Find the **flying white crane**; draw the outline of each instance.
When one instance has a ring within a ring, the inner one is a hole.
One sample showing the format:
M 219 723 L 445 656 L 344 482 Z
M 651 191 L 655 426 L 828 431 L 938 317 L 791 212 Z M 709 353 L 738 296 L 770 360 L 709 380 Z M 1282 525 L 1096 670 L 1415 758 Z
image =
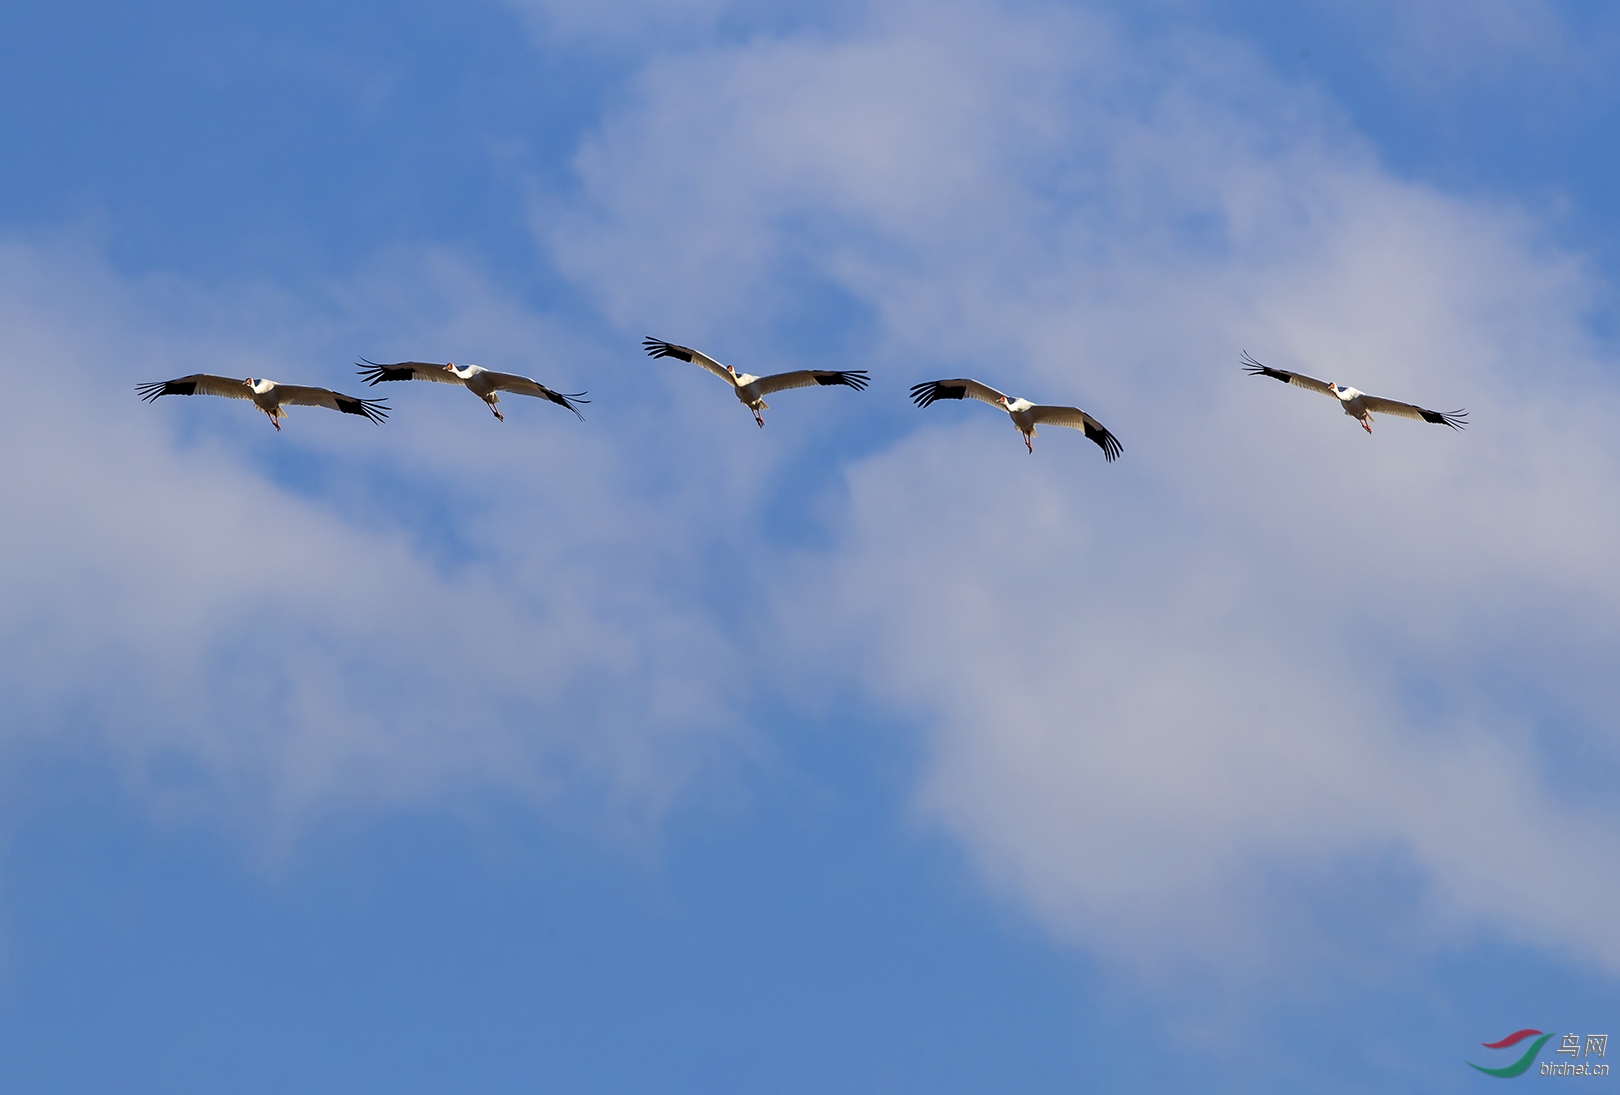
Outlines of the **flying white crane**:
M 1106 461 L 1112 462 L 1122 453 L 1122 447 L 1117 438 L 1090 415 L 1077 407 L 1034 404 L 1022 398 L 1011 398 L 976 380 L 961 378 L 920 383 L 909 389 L 916 406 L 926 407 L 939 400 L 971 398 L 1005 410 L 1022 434 L 1030 453 L 1037 425 L 1042 423 L 1080 430 L 1103 450 Z
M 205 374 L 194 374 L 173 380 L 140 384 L 136 390 L 144 401 L 151 402 L 164 395 L 192 395 L 199 394 L 251 400 L 266 414 L 277 430 L 281 429 L 278 419 L 285 417 L 284 405 L 320 406 L 363 417 L 378 424 L 389 414 L 385 400 L 350 397 L 326 388 L 279 384 L 273 380 L 248 378 L 240 380 Z
M 581 397 L 586 393 L 563 394 L 549 388 L 532 379 L 512 374 L 491 371 L 476 365 L 457 366 L 452 363 L 405 362 L 382 364 L 363 359 L 359 374 L 372 385 L 388 381 L 422 380 L 463 386 L 484 400 L 498 420 L 504 421 L 504 416 L 497 406 L 500 391 L 545 399 L 564 407 L 583 420 L 577 405 L 591 402 Z
M 648 337 L 642 342 L 648 355 L 655 358 L 668 357 L 697 364 L 732 385 L 737 398 L 751 410 L 758 425 L 763 428 L 764 423 L 759 411 L 769 408 L 762 396 L 782 390 L 815 386 L 846 386 L 859 391 L 864 390 L 869 382 L 868 373 L 864 370 L 839 371 L 823 370 L 801 370 L 760 377 L 740 372 L 729 366 L 723 365 L 699 351 Z
M 1295 386 L 1335 397 L 1340 403 L 1344 413 L 1358 420 L 1363 428 L 1371 435 L 1372 411 L 1449 426 L 1455 429 L 1463 429 L 1467 411 L 1438 412 L 1407 403 L 1369 395 L 1349 386 L 1318 380 L 1299 373 L 1266 367 L 1244 352 L 1241 360 L 1246 372 L 1252 375 L 1264 375 Z

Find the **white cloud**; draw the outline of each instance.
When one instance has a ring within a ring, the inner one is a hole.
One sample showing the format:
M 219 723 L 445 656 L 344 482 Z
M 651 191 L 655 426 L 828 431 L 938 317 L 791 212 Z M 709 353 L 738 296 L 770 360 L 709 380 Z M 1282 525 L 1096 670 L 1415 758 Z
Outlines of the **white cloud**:
M 815 359 L 821 344 L 779 334 L 808 285 L 841 294 L 871 314 L 874 387 L 858 408 L 895 443 L 851 465 L 832 547 L 798 552 L 773 602 L 750 605 L 785 562 L 759 530 L 775 476 L 801 468 L 846 405 L 807 400 L 762 435 L 713 387 L 594 348 L 577 323 L 532 314 L 450 255 L 395 254 L 357 283 L 290 290 L 128 281 L 52 245 L 0 251 L 0 350 L 10 375 L 48 373 L 0 406 L 0 449 L 15 469 L 0 497 L 17 530 L 0 548 L 0 683 L 15 700 L 8 744 L 92 733 L 158 803 L 279 833 L 325 808 L 419 802 L 493 784 L 541 798 L 584 782 L 642 815 L 661 811 L 697 767 L 743 740 L 744 688 L 803 696 L 851 684 L 920 725 L 929 746 L 918 811 L 962 840 L 990 879 L 1060 934 L 1145 966 L 1190 952 L 1269 962 L 1316 937 L 1289 896 L 1366 860 L 1403 862 L 1423 883 L 1413 917 L 1434 936 L 1485 927 L 1619 965 L 1607 924 L 1620 845 L 1613 809 L 1560 764 L 1572 752 L 1599 776 L 1613 772 L 1616 631 L 1614 382 L 1582 328 L 1593 279 L 1513 211 L 1459 201 L 1388 176 L 1330 102 L 1268 73 L 1242 45 L 1189 30 L 1143 36 L 1079 8 L 888 5 L 851 29 L 771 35 L 658 56 L 578 155 L 580 194 L 536 227 L 559 265 L 625 330 L 699 342 L 730 358 Z M 586 429 L 549 407 L 519 405 L 500 428 L 474 399 L 449 391 L 391 391 L 395 418 L 382 429 L 306 410 L 278 438 L 244 406 L 200 399 L 138 406 L 131 385 L 196 370 L 339 379 L 360 353 L 515 362 L 594 394 Z M 960 369 L 1036 398 L 1080 401 L 1118 432 L 1127 452 L 1112 468 L 1079 436 L 1044 432 L 1033 458 L 985 407 L 907 408 L 902 385 Z M 1370 440 L 1324 400 L 1237 372 L 1240 346 L 1265 360 L 1473 414 L 1467 434 L 1386 419 Z
M 1302 886 L 1349 861 L 1396 854 L 1423 878 L 1422 924 L 1435 934 L 1484 928 L 1620 966 L 1606 911 L 1619 901 L 1620 830 L 1609 804 L 1561 778 L 1558 750 L 1578 747 L 1590 766 L 1613 772 L 1617 595 L 1616 387 L 1582 327 L 1592 280 L 1578 262 L 1542 247 L 1523 216 L 1392 179 L 1329 102 L 1267 73 L 1240 45 L 1190 32 L 1138 39 L 1082 11 L 891 5 L 849 36 L 770 38 L 656 60 L 628 105 L 581 152 L 578 206 L 539 227 L 565 267 L 620 321 L 653 315 L 698 335 L 761 341 L 792 287 L 819 277 L 878 316 L 879 393 L 897 404 L 900 384 L 962 369 L 1035 398 L 1080 401 L 1118 432 L 1127 454 L 1112 468 L 1077 436 L 1041 436 L 1033 460 L 986 408 L 946 406 L 893 422 L 919 431 L 849 470 L 851 500 L 839 547 L 802 563 L 801 584 L 781 596 L 782 621 L 807 646 L 852 649 L 851 669 L 881 701 L 920 720 L 932 748 L 919 808 L 970 848 L 987 875 L 1061 934 L 1140 961 L 1191 953 L 1278 957 L 1306 935 L 1278 919 L 1278 877 Z M 1240 346 L 1268 361 L 1473 415 L 1467 434 L 1385 419 L 1370 440 L 1325 400 L 1237 372 Z
M 504 787 L 535 798 L 594 788 L 616 822 L 661 814 L 694 770 L 741 739 L 724 665 L 729 642 L 683 590 L 668 590 L 665 571 L 702 549 L 685 535 L 703 519 L 705 498 L 654 497 L 603 436 L 546 404 L 514 399 L 501 426 L 468 394 L 421 384 L 388 389 L 395 415 L 382 427 L 312 409 L 293 409 L 280 436 L 247 403 L 170 397 L 148 407 L 136 401 L 134 383 L 206 371 L 359 387 L 350 365 L 357 353 L 465 351 L 476 359 L 513 362 L 567 389 L 592 376 L 578 348 L 446 255 L 391 255 L 386 274 L 298 298 L 250 287 L 207 289 L 161 280 L 132 284 L 68 245 L 15 243 L 0 250 L 0 336 L 9 385 L 0 413 L 0 450 L 13 471 L 0 487 L 7 524 L 0 583 L 0 683 L 9 698 L 4 745 L 91 739 L 163 810 L 224 817 L 256 838 L 284 842 L 324 810 L 438 801 L 462 788 Z

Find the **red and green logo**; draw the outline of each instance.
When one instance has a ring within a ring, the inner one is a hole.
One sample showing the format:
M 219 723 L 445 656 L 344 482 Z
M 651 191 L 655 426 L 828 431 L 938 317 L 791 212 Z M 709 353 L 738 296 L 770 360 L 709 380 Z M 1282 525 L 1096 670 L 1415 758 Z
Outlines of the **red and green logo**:
M 1502 1049 L 1516 1045 L 1527 1038 L 1535 1037 L 1536 1039 L 1518 1060 L 1509 1065 L 1499 1068 L 1489 1068 L 1466 1061 L 1472 1067 L 1485 1074 L 1503 1078 L 1517 1077 L 1529 1069 L 1544 1044 L 1552 1037 L 1552 1033 L 1544 1033 L 1537 1030 L 1527 1028 L 1515 1032 L 1496 1042 L 1482 1043 L 1485 1049 Z

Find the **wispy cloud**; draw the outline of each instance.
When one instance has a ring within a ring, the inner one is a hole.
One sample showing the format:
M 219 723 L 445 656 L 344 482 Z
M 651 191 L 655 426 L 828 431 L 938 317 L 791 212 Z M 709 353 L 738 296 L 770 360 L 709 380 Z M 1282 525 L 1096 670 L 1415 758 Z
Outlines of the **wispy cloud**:
M 1083 8 L 890 5 L 847 25 L 660 52 L 578 151 L 578 188 L 535 224 L 546 252 L 617 332 L 527 309 L 453 254 L 393 254 L 355 282 L 296 291 L 130 281 L 51 245 L 9 246 L 0 257 L 0 332 L 18 391 L 0 409 L 0 449 L 18 469 L 0 490 L 13 521 L 1 600 L 13 738 L 93 734 L 159 803 L 285 833 L 324 809 L 438 800 L 463 788 L 508 787 L 540 799 L 592 785 L 635 817 L 658 814 L 700 766 L 746 739 L 756 696 L 852 688 L 915 723 L 929 745 L 918 812 L 962 841 L 989 880 L 1061 935 L 1148 968 L 1167 956 L 1273 965 L 1334 923 L 1289 920 L 1345 864 L 1396 862 L 1416 880 L 1410 903 L 1385 910 L 1430 939 L 1484 928 L 1616 965 L 1607 922 L 1620 846 L 1613 809 L 1556 761 L 1578 749 L 1587 772 L 1613 772 L 1616 521 L 1613 378 L 1584 331 L 1593 275 L 1541 243 L 1530 218 L 1393 179 L 1331 101 L 1270 71 L 1241 43 L 1195 30 L 1135 30 Z M 134 401 L 131 384 L 201 370 L 345 383 L 361 346 L 373 357 L 471 358 L 594 392 L 588 429 L 544 406 L 518 406 L 502 428 L 469 395 L 403 386 L 386 429 L 305 411 L 277 438 L 244 405 Z M 857 413 L 884 436 L 842 467 L 820 447 L 844 407 L 812 400 L 761 435 L 710 379 L 637 359 L 632 340 L 644 332 L 806 365 L 827 351 L 802 300 L 809 289 L 862 311 L 876 383 Z M 960 371 L 1039 399 L 1080 403 L 1120 434 L 1126 458 L 1111 468 L 1078 436 L 1042 434 L 1032 459 L 986 407 L 909 408 L 904 384 Z M 1237 372 L 1241 347 L 1270 362 L 1473 415 L 1467 434 L 1384 420 L 1369 440 L 1325 400 Z M 824 547 L 787 543 L 762 527 L 780 477 L 801 468 L 845 487 Z
M 660 535 L 673 502 L 650 499 L 598 438 L 541 402 L 511 408 L 503 428 L 466 392 L 389 390 L 396 413 L 383 427 L 299 407 L 278 437 L 248 404 L 202 399 L 137 403 L 132 384 L 199 371 L 274 377 L 358 391 L 353 347 L 482 350 L 560 383 L 567 366 L 535 361 L 532 345 L 559 345 L 536 320 L 447 255 L 396 256 L 372 278 L 293 303 L 273 292 L 126 281 L 72 248 L 13 245 L 0 252 L 0 308 L 10 382 L 0 441 L 13 473 L 0 491 L 8 518 L 0 631 L 5 634 L 9 742 L 93 738 L 162 809 L 224 818 L 259 839 L 293 837 L 324 810 L 437 801 L 468 787 L 504 787 L 545 801 L 561 788 L 577 799 L 586 787 L 622 821 L 658 815 L 709 750 L 739 733 L 728 685 L 709 660 L 723 661 L 727 642 L 693 603 L 658 592 L 685 541 Z
M 1559 777 L 1555 756 L 1576 741 L 1603 771 L 1614 770 L 1613 684 L 1595 669 L 1615 655 L 1616 454 L 1606 426 L 1617 394 L 1584 328 L 1593 282 L 1577 261 L 1542 247 L 1525 216 L 1392 179 L 1329 101 L 1271 73 L 1238 43 L 1192 32 L 1136 33 L 1081 11 L 968 5 L 888 8 L 848 35 L 769 38 L 656 60 L 635 97 L 581 152 L 577 210 L 540 228 L 562 263 L 618 319 L 665 314 L 700 332 L 770 323 L 784 288 L 811 273 L 878 316 L 882 388 L 963 370 L 1037 399 L 1080 402 L 1121 435 L 1127 459 L 1108 469 L 1079 438 L 1041 436 L 1033 462 L 984 408 L 936 408 L 894 426 L 918 431 L 848 470 L 851 499 L 839 547 L 804 564 L 804 585 L 783 595 L 783 617 L 822 649 L 849 643 L 851 673 L 924 728 L 932 747 L 920 808 L 970 847 L 987 875 L 1064 935 L 1146 963 L 1188 953 L 1275 962 L 1303 937 L 1275 917 L 1277 891 L 1360 857 L 1397 852 L 1423 879 L 1414 923 L 1432 933 L 1493 929 L 1620 965 L 1607 922 L 1620 837 L 1608 806 Z M 1325 400 L 1239 374 L 1238 349 L 1377 392 L 1472 411 L 1466 435 L 1387 420 L 1369 440 Z

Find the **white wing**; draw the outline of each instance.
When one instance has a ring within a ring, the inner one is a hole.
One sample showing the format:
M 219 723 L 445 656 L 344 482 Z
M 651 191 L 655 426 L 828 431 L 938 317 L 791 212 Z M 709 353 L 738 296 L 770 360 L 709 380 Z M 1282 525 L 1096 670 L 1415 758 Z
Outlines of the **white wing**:
M 164 382 L 151 382 L 138 385 L 136 390 L 144 401 L 150 402 L 164 395 L 192 395 L 199 394 L 241 399 L 251 399 L 253 394 L 250 386 L 245 380 L 228 378 L 206 374 L 194 374 L 189 376 Z
M 350 397 L 325 388 L 278 384 L 270 391 L 281 405 L 318 406 L 364 417 L 373 422 L 380 423 L 388 414 L 385 400 Z
M 1462 429 L 1465 425 L 1463 421 L 1467 414 L 1466 410 L 1459 410 L 1451 412 L 1440 412 L 1426 409 L 1412 404 L 1363 394 L 1362 399 L 1363 405 L 1370 411 L 1425 421 L 1436 424 L 1444 424 L 1456 429 Z
M 1246 371 L 1251 375 L 1263 375 L 1325 395 L 1335 395 L 1333 388 L 1329 383 L 1295 372 L 1267 367 L 1250 357 L 1245 351 L 1242 358 L 1242 363 Z
M 1122 452 L 1122 447 L 1117 438 L 1094 418 L 1079 408 L 1065 406 L 1035 405 L 1027 412 L 1036 424 L 1047 424 L 1071 428 L 1083 431 L 1086 437 L 1102 448 L 1106 461 L 1111 462 L 1119 457 Z
M 644 339 L 643 344 L 648 355 L 655 358 L 668 357 L 697 364 L 735 387 L 737 386 L 736 376 L 726 367 L 704 354 L 691 348 L 670 343 L 648 337 Z
M 546 399 L 566 408 L 574 413 L 583 421 L 583 417 L 575 403 L 589 403 L 581 397 L 586 393 L 565 394 L 557 392 L 529 378 L 511 374 L 486 371 L 483 375 L 488 378 L 496 390 Z
M 969 398 L 1005 409 L 1001 401 L 1006 398 L 1002 393 L 975 380 L 964 378 L 919 383 L 910 389 L 911 397 L 918 407 L 926 407 L 941 399 L 959 399 Z
M 449 384 L 463 385 L 463 380 L 440 363 L 410 362 L 383 364 L 362 359 L 363 364 L 358 366 L 360 374 L 370 385 L 391 381 L 421 380 Z
M 839 371 L 819 370 L 801 370 L 762 377 L 754 381 L 754 387 L 762 395 L 784 390 L 817 386 L 847 386 L 859 391 L 864 390 L 869 382 L 868 373 L 864 370 Z

